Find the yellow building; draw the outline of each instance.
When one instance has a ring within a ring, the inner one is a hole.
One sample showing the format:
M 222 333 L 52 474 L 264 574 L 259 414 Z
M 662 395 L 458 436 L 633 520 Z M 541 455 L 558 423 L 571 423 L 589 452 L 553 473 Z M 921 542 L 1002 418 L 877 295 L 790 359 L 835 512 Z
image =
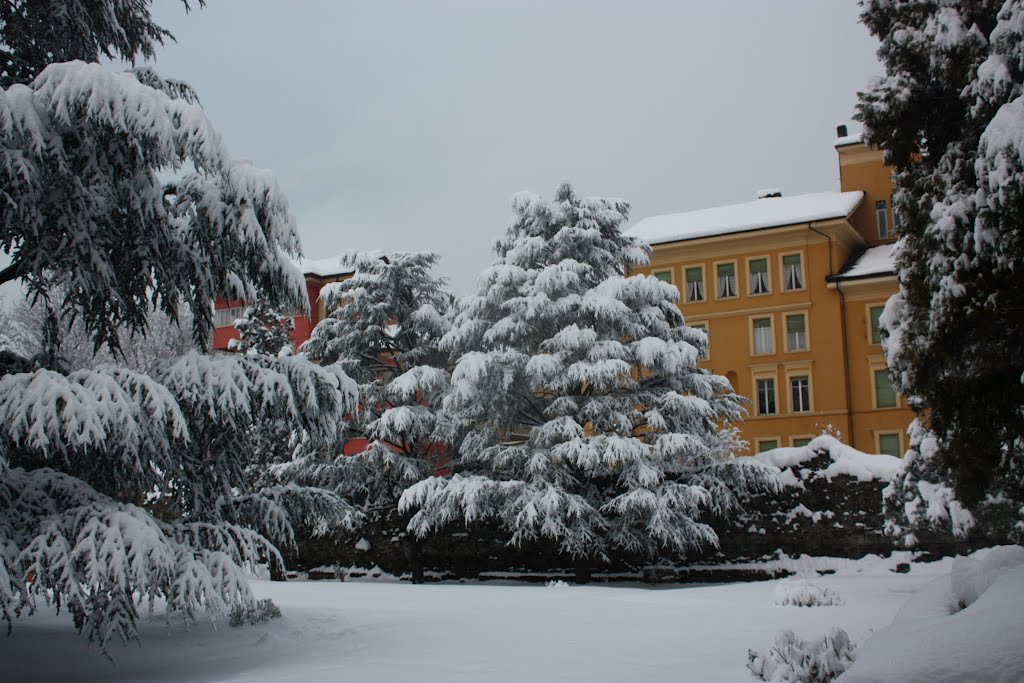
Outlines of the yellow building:
M 780 446 L 802 445 L 830 426 L 841 434 L 841 439 L 861 451 L 902 455 L 911 412 L 889 382 L 878 334 L 878 317 L 888 297 L 897 291 L 892 258 L 892 186 L 890 170 L 883 165 L 880 151 L 869 148 L 841 127 L 836 142 L 841 190 L 787 197 L 773 190 L 759 192 L 756 200 L 747 203 L 642 219 L 627 232 L 653 245 L 651 266 L 644 270 L 680 288 L 680 306 L 688 323 L 709 333 L 709 353 L 702 366 L 729 378 L 738 393 L 750 398 L 749 415 L 740 428 L 753 453 Z

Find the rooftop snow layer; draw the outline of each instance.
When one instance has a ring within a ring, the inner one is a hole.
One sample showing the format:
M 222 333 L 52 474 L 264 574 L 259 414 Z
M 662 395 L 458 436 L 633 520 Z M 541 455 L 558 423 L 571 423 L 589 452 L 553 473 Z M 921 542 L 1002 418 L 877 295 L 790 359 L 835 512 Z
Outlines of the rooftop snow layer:
M 739 204 L 646 218 L 640 221 L 626 231 L 627 235 L 636 237 L 650 244 L 664 243 L 835 218 L 847 218 L 860 203 L 864 195 L 859 191 L 847 192 L 826 192 L 784 197 L 765 198 Z
M 862 135 L 858 133 L 837 138 L 834 142 L 834 146 L 838 147 L 855 144 L 860 144 L 863 142 Z
M 342 266 L 340 255 L 322 259 L 311 259 L 303 258 L 295 259 L 295 263 L 302 271 L 304 275 L 314 275 L 320 277 L 324 277 L 348 274 L 354 272 L 351 268 Z
M 857 279 L 885 275 L 891 275 L 895 273 L 894 254 L 894 244 L 885 244 L 869 248 L 863 252 L 851 266 L 831 279 L 840 280 Z

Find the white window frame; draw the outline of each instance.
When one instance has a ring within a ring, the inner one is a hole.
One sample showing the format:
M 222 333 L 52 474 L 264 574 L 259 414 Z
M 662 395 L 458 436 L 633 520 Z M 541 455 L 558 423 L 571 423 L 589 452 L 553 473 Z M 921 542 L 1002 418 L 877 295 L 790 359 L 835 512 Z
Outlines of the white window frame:
M 883 363 L 870 363 L 869 368 L 871 389 L 871 393 L 873 409 L 878 410 L 890 410 L 900 408 L 900 397 L 894 386 L 893 389 L 895 400 L 894 405 L 888 406 L 878 406 L 877 375 L 876 373 L 882 371 L 888 373 L 888 367 Z M 892 386 L 891 377 L 889 382 Z
M 748 257 L 746 260 L 749 289 L 749 296 L 764 296 L 772 293 L 771 278 L 771 258 L 767 255 Z M 758 284 L 759 279 L 755 278 L 751 268 L 754 261 L 761 261 L 763 260 L 765 264 L 765 270 L 763 283 L 764 291 L 754 291 L 762 285 Z
M 796 414 L 801 413 L 808 413 L 813 411 L 813 401 L 811 387 L 811 373 L 802 371 L 791 374 L 787 374 L 787 385 L 790 413 Z M 806 405 L 798 409 L 794 401 L 794 380 L 802 379 L 806 381 Z
M 749 318 L 750 342 L 750 350 L 752 356 L 758 356 L 775 355 L 774 322 L 774 315 L 768 314 L 766 315 L 751 315 Z M 758 351 L 758 329 L 764 328 L 755 328 L 755 321 L 766 319 L 769 321 L 767 337 L 768 341 L 768 351 Z
M 879 239 L 889 239 L 891 232 L 888 224 L 887 207 L 887 203 L 884 199 L 875 201 L 875 212 Z
M 884 451 L 881 450 L 881 438 L 887 436 L 895 436 L 898 441 L 898 454 L 894 457 L 901 457 L 905 451 L 903 439 L 903 433 L 897 430 L 883 430 L 881 431 L 876 431 L 874 435 L 875 448 L 875 452 L 880 454 Z
M 797 312 L 788 312 L 783 314 L 783 323 L 786 353 L 803 353 L 810 350 L 809 335 L 809 316 L 807 311 L 799 311 Z M 802 317 L 804 322 L 803 341 L 804 343 L 802 347 L 796 348 L 792 346 L 788 329 L 788 319 L 791 317 Z
M 739 270 L 737 260 L 728 260 L 713 263 L 716 281 L 715 284 L 715 298 L 719 300 L 725 300 L 738 298 L 739 294 Z M 731 285 L 733 294 L 724 296 L 722 295 L 721 278 L 719 275 L 719 267 L 724 265 L 732 265 L 733 269 L 732 281 Z
M 682 279 L 684 290 L 684 299 L 686 303 L 704 303 L 707 299 L 705 281 L 705 269 L 703 264 L 695 264 L 693 265 L 682 266 Z M 700 279 L 698 283 L 690 283 L 687 279 L 687 271 L 699 269 L 700 273 Z M 691 291 L 691 284 L 697 284 L 696 292 Z M 700 294 L 699 298 L 691 298 L 692 293 Z
M 782 292 L 793 292 L 804 291 L 806 288 L 806 281 L 804 263 L 805 262 L 804 255 L 802 251 L 780 253 L 779 258 L 780 273 L 782 273 Z M 785 257 L 796 256 L 799 258 L 798 269 L 796 275 L 798 286 L 794 287 L 789 286 L 790 277 L 785 264 Z
M 754 388 L 756 409 L 758 416 L 773 416 L 779 414 L 778 403 L 777 378 L 773 375 L 762 375 L 754 377 Z M 771 382 L 771 387 L 770 406 L 768 404 L 768 393 L 764 394 L 766 398 L 765 407 L 775 408 L 771 411 L 762 411 L 761 394 L 761 382 Z

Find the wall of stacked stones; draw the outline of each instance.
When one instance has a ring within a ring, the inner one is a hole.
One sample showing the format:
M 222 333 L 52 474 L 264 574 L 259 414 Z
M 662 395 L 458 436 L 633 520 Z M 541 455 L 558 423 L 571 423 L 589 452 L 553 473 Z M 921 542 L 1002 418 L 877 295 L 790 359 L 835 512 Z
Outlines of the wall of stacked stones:
M 355 535 L 302 540 L 298 553 L 289 558 L 289 569 L 322 579 L 342 578 L 372 573 L 421 578 L 427 580 L 488 579 L 547 580 L 642 581 L 655 582 L 739 580 L 771 577 L 786 573 L 731 566 L 786 555 L 794 558 L 803 555 L 856 558 L 869 554 L 886 555 L 897 549 L 893 540 L 883 533 L 882 493 L 887 481 L 862 481 L 848 475 L 823 476 L 831 457 L 825 452 L 791 469 L 793 483 L 778 492 L 755 495 L 745 503 L 745 512 L 732 519 L 709 520 L 719 537 L 721 545 L 684 557 L 639 558 L 621 554 L 584 566 L 559 552 L 553 543 L 538 543 L 521 547 L 509 546 L 500 530 L 484 525 L 452 529 L 418 541 L 405 532 L 406 520 L 392 514 L 370 522 Z M 976 543 L 934 535 L 922 537 L 918 549 L 937 556 L 967 552 Z

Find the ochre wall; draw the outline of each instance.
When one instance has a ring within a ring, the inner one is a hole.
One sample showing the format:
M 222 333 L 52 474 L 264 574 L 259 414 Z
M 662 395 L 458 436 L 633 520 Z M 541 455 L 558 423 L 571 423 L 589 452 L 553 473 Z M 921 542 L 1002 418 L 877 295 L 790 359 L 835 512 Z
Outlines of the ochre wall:
M 907 447 L 905 429 L 913 418 L 913 414 L 902 397 L 897 396 L 897 408 L 876 409 L 874 398 L 873 370 L 886 367 L 881 344 L 872 344 L 870 329 L 869 307 L 882 306 L 896 290 L 895 277 L 886 277 L 867 280 L 848 281 L 840 284 L 846 303 L 846 320 L 850 365 L 853 431 L 853 444 L 861 451 L 876 452 L 878 434 L 883 433 L 896 433 L 900 435 L 901 452 Z
M 851 217 L 850 222 L 868 245 L 873 245 L 893 241 L 894 216 L 892 210 L 891 200 L 893 189 L 891 172 L 883 165 L 882 151 L 869 148 L 862 144 L 854 144 L 837 147 L 840 176 L 840 191 L 851 191 L 858 190 L 865 193 L 865 198 Z M 885 201 L 889 233 L 889 237 L 885 240 L 879 237 L 876 210 L 876 201 Z
M 859 144 L 838 148 L 842 191 L 861 190 L 866 196 L 850 218 L 785 226 L 655 245 L 650 267 L 637 271 L 651 274 L 668 270 L 680 294 L 680 307 L 688 324 L 705 324 L 710 334 L 710 354 L 701 366 L 731 379 L 738 394 L 750 398 L 748 418 L 738 427 L 749 446 L 747 453 L 757 452 L 759 440 L 776 439 L 781 447 L 792 445 L 793 439 L 814 437 L 831 425 L 844 441 L 865 452 L 877 452 L 879 433 L 900 433 L 902 451 L 906 444 L 905 431 L 913 416 L 901 398 L 893 409 L 875 409 L 872 368 L 885 366 L 881 346 L 870 343 L 869 305 L 881 305 L 897 290 L 894 276 L 829 285 L 827 278 L 840 272 L 845 264 L 867 246 L 879 243 L 874 202 L 885 199 L 891 228 L 891 173 L 882 163 L 881 153 Z M 807 313 L 808 350 L 786 352 L 785 314 Z M 774 353 L 753 355 L 751 317 L 772 317 L 774 337 Z M 782 254 L 801 253 L 805 287 L 796 291 L 783 291 Z M 789 375 L 808 375 L 811 379 L 811 411 L 795 412 L 791 409 Z M 736 262 L 738 297 L 726 299 L 717 298 L 716 264 L 725 261 Z M 776 415 L 757 415 L 755 379 L 774 376 L 776 389 Z M 748 259 L 768 257 L 771 289 L 769 294 L 751 295 Z M 701 302 L 685 301 L 685 269 L 696 266 L 704 267 L 705 300 Z
M 750 443 L 749 452 L 756 452 L 758 439 L 776 439 L 780 446 L 791 446 L 793 438 L 814 437 L 830 424 L 843 432 L 847 431 L 846 387 L 843 365 L 843 337 L 838 293 L 825 284 L 830 267 L 829 240 L 804 224 L 763 231 L 656 246 L 647 274 L 671 269 L 674 283 L 680 290 L 680 307 L 688 324 L 705 324 L 710 334 L 710 355 L 700 366 L 734 380 L 736 392 L 751 399 L 746 420 L 741 424 L 742 437 Z M 807 350 L 790 352 L 786 349 L 785 315 L 806 313 Z M 795 413 L 791 408 L 789 381 L 790 375 L 808 375 L 811 379 L 811 411 Z M 754 355 L 752 345 L 752 317 L 771 317 L 773 329 L 773 353 Z M 716 264 L 723 261 L 736 261 L 738 297 L 727 299 L 717 298 Z M 685 269 L 700 265 L 705 267 L 705 302 L 686 302 L 682 285 Z M 755 380 L 766 377 L 776 379 L 776 415 L 758 415 L 755 393 Z M 782 254 L 800 253 L 803 267 L 803 289 L 792 291 L 783 290 Z M 751 294 L 748 259 L 768 257 L 770 294 Z M 821 226 L 824 233 L 836 232 L 836 226 Z M 832 254 L 833 268 L 840 255 Z

